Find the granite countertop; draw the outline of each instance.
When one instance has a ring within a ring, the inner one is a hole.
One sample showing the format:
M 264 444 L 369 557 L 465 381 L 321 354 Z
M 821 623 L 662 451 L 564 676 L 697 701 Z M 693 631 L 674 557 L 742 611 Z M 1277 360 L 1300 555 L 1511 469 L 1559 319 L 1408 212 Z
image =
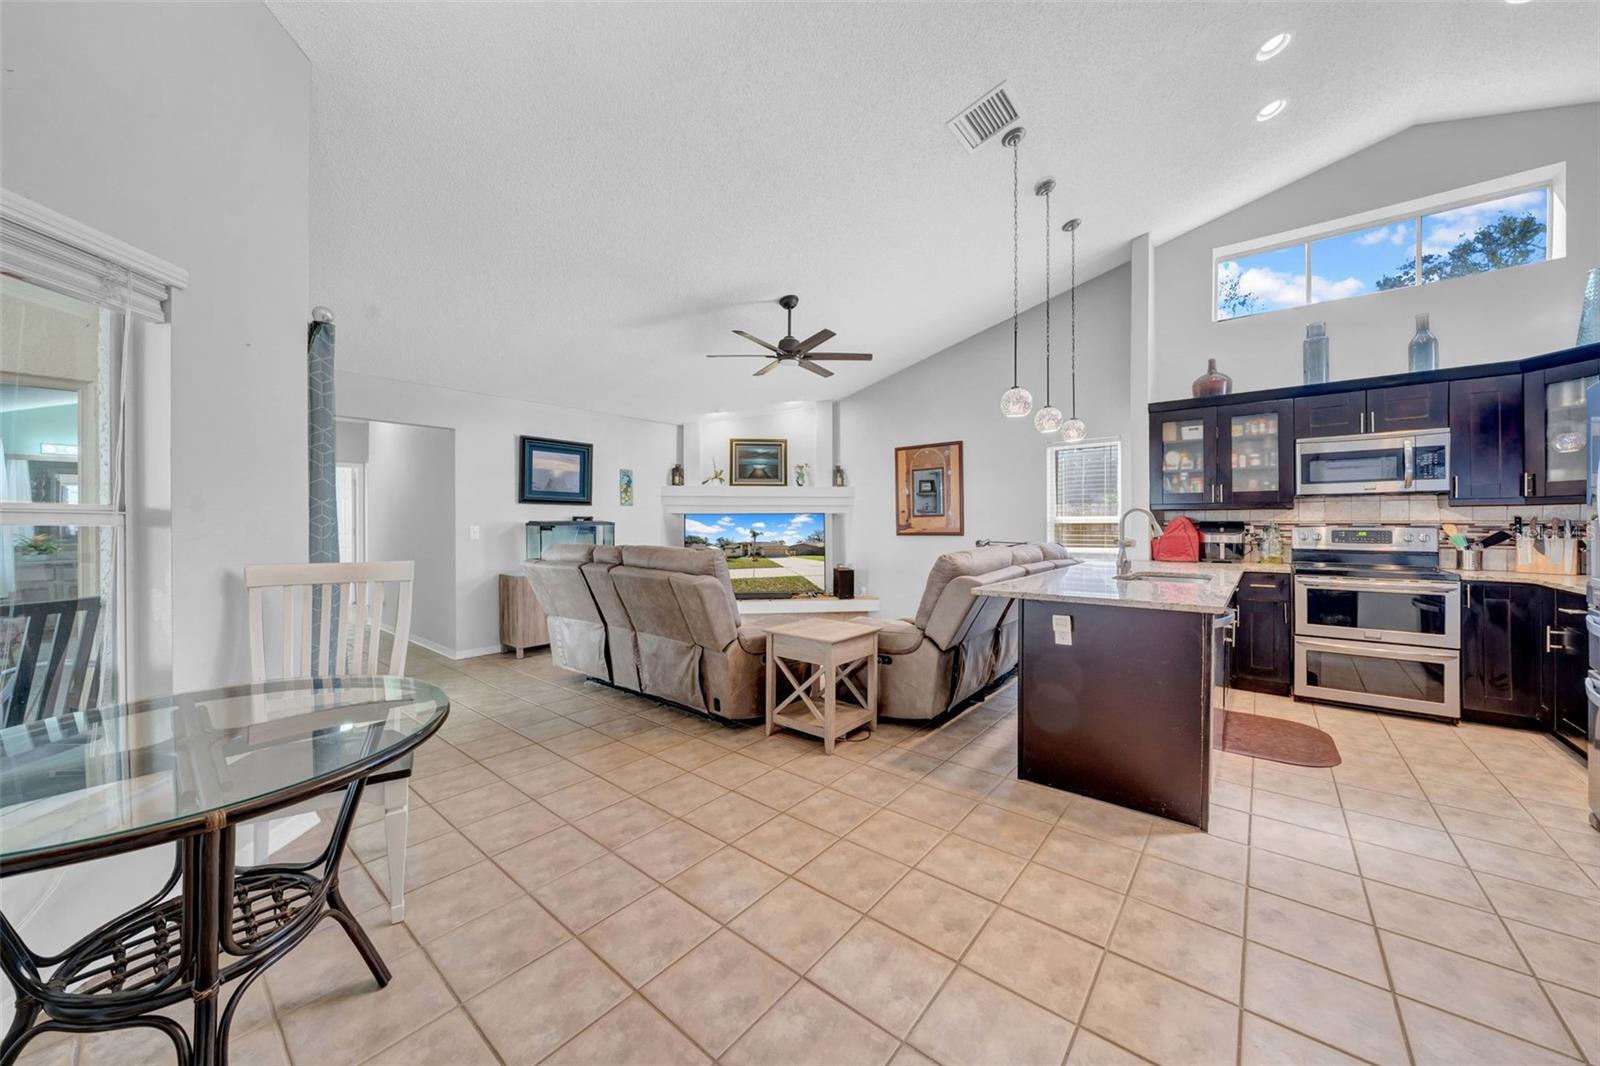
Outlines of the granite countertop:
M 1244 574 L 1249 570 L 1261 571 L 1270 568 L 1257 564 L 1133 562 L 1133 573 L 1204 575 L 1207 581 L 1117 580 L 1113 560 L 1084 560 L 1077 565 L 979 587 L 975 592 L 980 595 L 1051 602 L 1099 604 L 1145 609 L 1180 611 L 1214 615 L 1223 613 Z
M 1581 594 L 1587 591 L 1588 579 L 1586 575 L 1573 575 L 1527 572 L 1486 570 L 1461 570 L 1456 572 L 1462 581 L 1529 584 Z

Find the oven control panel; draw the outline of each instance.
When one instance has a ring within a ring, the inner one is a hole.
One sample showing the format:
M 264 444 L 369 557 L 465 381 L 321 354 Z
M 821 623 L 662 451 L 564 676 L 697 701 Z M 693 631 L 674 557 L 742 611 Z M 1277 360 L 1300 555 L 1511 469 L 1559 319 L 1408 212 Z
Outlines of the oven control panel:
M 1437 551 L 1437 528 L 1420 526 L 1344 525 L 1326 525 L 1322 526 L 1299 526 L 1294 529 L 1293 544 L 1296 549 L 1332 549 L 1342 551 L 1402 552 Z

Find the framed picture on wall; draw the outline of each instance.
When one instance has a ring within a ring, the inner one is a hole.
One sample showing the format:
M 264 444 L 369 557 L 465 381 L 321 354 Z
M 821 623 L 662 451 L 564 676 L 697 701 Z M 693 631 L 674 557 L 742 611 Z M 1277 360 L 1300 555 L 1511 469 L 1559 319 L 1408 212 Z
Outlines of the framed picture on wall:
M 786 440 L 772 439 L 731 439 L 730 444 L 729 484 L 733 486 L 786 486 L 787 482 Z
M 519 437 L 518 503 L 565 503 L 588 504 L 592 503 L 592 444 L 526 436 Z
M 961 536 L 964 532 L 964 490 L 962 441 L 899 447 L 895 449 L 895 475 L 897 508 L 896 531 L 898 535 Z

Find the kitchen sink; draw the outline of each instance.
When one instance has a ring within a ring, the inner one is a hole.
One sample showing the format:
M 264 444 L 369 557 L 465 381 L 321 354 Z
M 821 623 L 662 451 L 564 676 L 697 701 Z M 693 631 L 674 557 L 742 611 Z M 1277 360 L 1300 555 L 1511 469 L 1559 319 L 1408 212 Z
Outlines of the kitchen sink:
M 1157 581 L 1166 582 L 1170 581 L 1208 583 L 1212 580 L 1210 575 L 1173 573 L 1147 572 L 1138 572 L 1122 575 L 1116 575 L 1116 580 L 1123 581 Z

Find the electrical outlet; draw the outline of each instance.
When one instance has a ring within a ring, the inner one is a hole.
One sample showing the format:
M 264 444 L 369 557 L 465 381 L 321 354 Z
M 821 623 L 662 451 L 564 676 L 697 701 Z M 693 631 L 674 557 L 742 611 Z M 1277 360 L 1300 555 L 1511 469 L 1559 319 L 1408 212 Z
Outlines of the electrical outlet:
M 1072 635 L 1072 615 L 1062 615 L 1052 616 L 1052 627 L 1055 644 L 1060 645 L 1069 645 L 1073 644 Z
M 481 538 L 481 526 L 474 524 L 469 526 L 469 540 L 478 542 Z

